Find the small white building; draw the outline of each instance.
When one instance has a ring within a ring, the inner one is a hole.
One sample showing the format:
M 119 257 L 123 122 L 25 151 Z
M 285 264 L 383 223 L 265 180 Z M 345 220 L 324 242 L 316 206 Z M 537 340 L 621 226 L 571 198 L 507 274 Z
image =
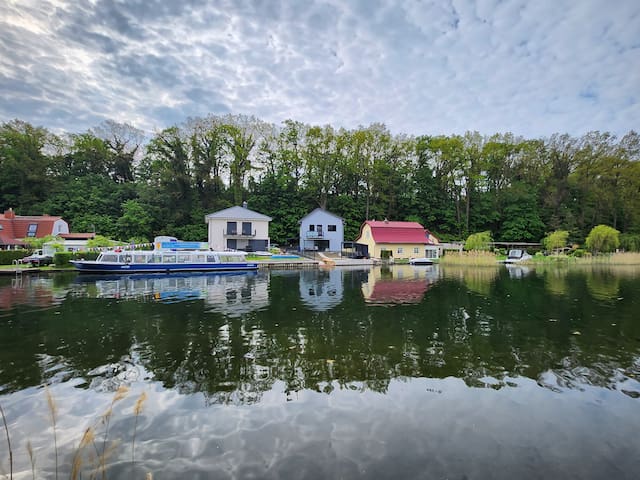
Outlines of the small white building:
M 299 244 L 301 250 L 307 250 L 328 251 L 337 252 L 341 251 L 344 238 L 344 222 L 342 218 L 327 211 L 318 207 L 300 220 L 300 235 Z
M 226 250 L 224 249 L 251 251 L 267 251 L 270 245 L 269 230 L 269 223 L 273 218 L 248 209 L 246 203 L 241 206 L 236 206 L 206 215 L 205 220 L 208 228 L 208 246 L 214 250 Z

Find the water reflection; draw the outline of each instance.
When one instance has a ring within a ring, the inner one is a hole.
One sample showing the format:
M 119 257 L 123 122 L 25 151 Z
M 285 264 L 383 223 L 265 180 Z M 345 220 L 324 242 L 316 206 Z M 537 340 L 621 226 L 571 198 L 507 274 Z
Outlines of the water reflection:
M 254 272 L 200 274 L 116 275 L 90 276 L 81 275 L 77 278 L 76 283 L 84 288 L 84 293 L 89 297 L 148 302 L 174 303 L 190 300 L 203 300 L 208 309 L 225 314 L 230 317 L 238 317 L 248 312 L 264 308 L 269 304 L 267 276 Z
M 420 303 L 429 287 L 439 279 L 438 265 L 417 266 L 407 265 L 395 265 L 391 267 L 385 267 L 373 269 L 368 272 L 367 279 L 362 285 L 362 292 L 366 302 L 376 305 L 411 304 Z
M 500 266 L 495 266 L 483 266 L 479 267 L 469 266 L 450 266 L 442 267 L 443 272 L 442 277 L 450 279 L 455 279 L 463 283 L 469 290 L 482 295 L 490 295 L 492 285 L 498 277 L 501 270 Z
M 131 439 L 131 416 L 137 395 L 147 391 L 150 399 L 138 421 L 140 463 L 131 464 L 131 452 L 121 448 L 114 456 L 107 478 L 143 478 L 148 470 L 157 478 L 424 478 L 427 471 L 440 478 L 568 478 L 633 478 L 640 466 L 633 447 L 640 423 L 636 414 L 640 393 L 639 275 L 612 276 L 613 270 L 544 270 L 513 276 L 505 269 L 395 266 L 389 269 L 261 272 L 257 274 L 99 277 L 25 277 L 20 283 L 0 278 L 0 396 L 17 446 L 31 440 L 38 453 L 38 473 L 44 478 L 55 478 L 50 436 L 40 434 L 48 427 L 46 399 L 39 385 L 47 383 L 60 405 L 60 458 L 72 458 L 82 434 L 108 407 L 117 387 L 128 385 L 133 393 L 115 407 L 112 438 Z M 16 449 L 17 478 L 32 478 L 25 449 Z M 460 451 L 481 453 L 461 460 Z M 61 466 L 62 476 L 69 477 L 68 462 Z M 540 458 L 559 458 L 557 462 L 542 462 Z M 0 462 L 6 456 L 0 442 Z

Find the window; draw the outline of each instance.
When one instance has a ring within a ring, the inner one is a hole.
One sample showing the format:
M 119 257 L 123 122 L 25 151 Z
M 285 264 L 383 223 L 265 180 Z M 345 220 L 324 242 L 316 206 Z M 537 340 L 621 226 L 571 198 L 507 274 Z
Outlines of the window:
M 413 253 L 415 254 L 419 254 L 419 247 L 414 247 Z
M 0 223 L 0 231 L 3 230 L 3 227 Z
M 309 231 L 313 231 L 311 232 L 315 231 L 315 225 L 309 225 Z
M 27 233 L 27 237 L 35 237 L 38 225 L 36 224 L 29 224 L 28 230 Z
M 398 247 L 397 249 L 397 253 L 400 254 L 404 253 L 403 252 L 403 247 Z
M 227 235 L 237 235 L 237 222 L 227 222 Z
M 328 225 L 327 228 L 328 231 L 331 232 L 336 232 L 337 228 L 336 229 L 336 225 Z
M 242 222 L 242 235 L 245 236 L 251 236 L 252 227 L 252 223 L 250 222 Z

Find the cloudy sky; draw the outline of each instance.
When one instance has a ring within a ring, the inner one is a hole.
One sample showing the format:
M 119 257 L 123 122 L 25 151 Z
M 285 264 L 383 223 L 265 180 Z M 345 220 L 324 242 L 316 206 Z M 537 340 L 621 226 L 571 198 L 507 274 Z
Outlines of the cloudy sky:
M 149 132 L 180 123 L 191 117 L 231 113 L 252 115 L 275 124 L 287 119 L 350 128 L 382 121 L 395 133 L 420 134 L 451 134 L 474 130 L 484 134 L 508 131 L 534 138 L 564 132 L 578 135 L 593 129 L 621 134 L 640 129 L 640 1 L 634 0 L 73 0 L 1 0 L 0 5 L 0 122 L 16 118 L 59 131 L 82 132 L 106 119 L 130 123 Z

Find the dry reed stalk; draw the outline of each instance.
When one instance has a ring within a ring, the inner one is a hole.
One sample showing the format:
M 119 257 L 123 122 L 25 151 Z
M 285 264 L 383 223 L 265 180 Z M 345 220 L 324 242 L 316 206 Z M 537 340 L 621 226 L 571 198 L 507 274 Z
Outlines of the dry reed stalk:
M 0 403 L 0 414 L 1 414 L 5 430 L 8 447 L 9 454 L 9 458 L 10 480 L 14 479 L 13 478 L 13 455 L 8 427 L 5 413 Z
M 27 445 L 26 446 L 28 453 L 30 461 L 32 472 L 32 479 L 35 480 L 35 457 L 32 446 L 30 441 L 27 441 Z
M 113 408 L 116 402 L 125 398 L 128 392 L 128 387 L 121 385 L 116 391 L 112 400 L 109 407 L 102 417 L 103 421 L 105 424 L 105 430 L 102 449 L 102 452 L 99 456 L 100 465 L 102 472 L 102 478 L 106 480 L 106 445 L 107 443 L 111 416 L 113 412 Z
M 95 437 L 94 432 L 92 427 L 88 427 L 85 431 L 76 451 L 74 457 L 72 464 L 71 479 L 74 480 L 78 477 L 82 464 L 82 452 L 85 447 L 93 443 L 94 443 Z
M 134 428 L 132 440 L 132 469 L 135 461 L 135 439 L 137 427 L 137 423 L 138 417 L 142 411 L 145 402 L 147 398 L 146 392 L 142 392 L 142 393 L 135 403 L 134 410 L 135 419 L 134 424 Z
M 49 410 L 51 417 L 53 429 L 54 442 L 55 458 L 55 476 L 56 480 L 58 479 L 58 453 L 57 440 L 56 425 L 57 407 L 53 398 L 47 386 L 45 386 L 45 392 L 47 399 Z

